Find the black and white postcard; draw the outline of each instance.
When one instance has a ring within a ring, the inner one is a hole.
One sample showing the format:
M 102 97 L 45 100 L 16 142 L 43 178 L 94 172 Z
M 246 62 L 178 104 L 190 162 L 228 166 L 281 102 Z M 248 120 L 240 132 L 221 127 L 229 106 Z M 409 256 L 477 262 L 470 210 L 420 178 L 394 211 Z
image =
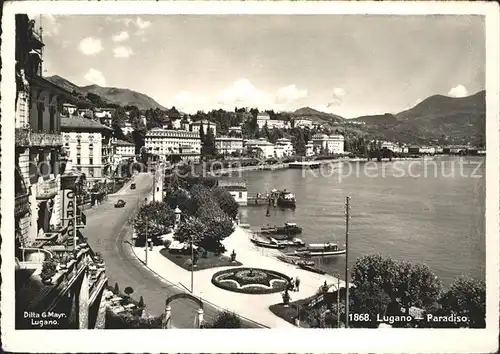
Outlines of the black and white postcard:
M 429 352 L 450 353 L 495 352 L 498 348 L 499 308 L 499 17 L 498 4 L 465 2 L 245 2 L 229 1 L 147 2 L 34 1 L 5 3 L 2 22 L 1 129 L 2 342 L 5 350 L 15 352 Z

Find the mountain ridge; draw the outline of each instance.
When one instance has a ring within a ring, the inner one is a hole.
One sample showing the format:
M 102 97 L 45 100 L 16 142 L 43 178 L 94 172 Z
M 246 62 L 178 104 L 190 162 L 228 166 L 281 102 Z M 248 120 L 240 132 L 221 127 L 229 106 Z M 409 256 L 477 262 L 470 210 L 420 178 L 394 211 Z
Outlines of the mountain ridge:
M 163 106 L 149 96 L 145 94 L 132 90 L 124 88 L 112 87 L 104 87 L 94 84 L 83 86 L 79 86 L 68 80 L 58 75 L 54 75 L 46 78 L 49 81 L 71 92 L 76 91 L 84 95 L 91 93 L 99 96 L 106 102 L 124 106 L 131 105 L 137 106 L 140 109 L 157 109 L 166 110 L 167 108 Z

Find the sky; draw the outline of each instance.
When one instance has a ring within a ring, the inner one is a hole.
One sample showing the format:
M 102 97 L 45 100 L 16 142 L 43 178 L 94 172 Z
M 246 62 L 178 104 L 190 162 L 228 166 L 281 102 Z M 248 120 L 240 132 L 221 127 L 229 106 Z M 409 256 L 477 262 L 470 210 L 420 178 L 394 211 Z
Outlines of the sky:
M 484 18 L 480 16 L 456 16 L 304 15 L 135 15 L 128 16 L 107 15 L 42 15 L 44 47 L 44 76 L 59 75 L 80 86 L 95 84 L 102 86 L 126 88 L 146 94 L 165 107 L 174 107 L 186 113 L 221 108 L 233 110 L 235 106 L 290 111 L 306 106 L 349 118 L 365 115 L 400 112 L 435 94 L 461 97 L 473 94 L 485 88 L 485 39 Z M 39 26 L 41 16 L 29 16 L 37 21 Z

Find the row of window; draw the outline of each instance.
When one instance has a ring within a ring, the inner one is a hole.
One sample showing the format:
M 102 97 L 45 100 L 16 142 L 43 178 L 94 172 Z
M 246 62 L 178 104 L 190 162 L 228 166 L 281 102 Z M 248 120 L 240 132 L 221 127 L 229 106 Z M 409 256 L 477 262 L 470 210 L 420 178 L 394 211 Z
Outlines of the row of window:
M 56 116 L 57 110 L 55 106 L 51 105 L 50 107 L 49 105 L 49 125 L 48 130 L 50 133 L 54 133 L 60 130 L 60 125 L 59 127 L 56 120 Z M 45 104 L 42 102 L 38 102 L 37 105 L 37 127 L 38 131 L 45 131 L 44 126 L 44 120 L 43 118 L 45 110 Z

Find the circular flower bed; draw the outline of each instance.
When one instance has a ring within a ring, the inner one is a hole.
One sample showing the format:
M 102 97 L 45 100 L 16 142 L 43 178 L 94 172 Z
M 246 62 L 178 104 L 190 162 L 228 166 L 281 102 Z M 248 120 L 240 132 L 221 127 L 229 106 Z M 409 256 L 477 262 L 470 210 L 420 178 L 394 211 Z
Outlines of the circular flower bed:
M 229 269 L 217 272 L 212 276 L 212 283 L 218 287 L 230 291 L 249 294 L 269 294 L 284 291 L 289 283 L 290 277 L 278 272 L 270 270 L 254 268 L 238 268 L 236 269 Z

